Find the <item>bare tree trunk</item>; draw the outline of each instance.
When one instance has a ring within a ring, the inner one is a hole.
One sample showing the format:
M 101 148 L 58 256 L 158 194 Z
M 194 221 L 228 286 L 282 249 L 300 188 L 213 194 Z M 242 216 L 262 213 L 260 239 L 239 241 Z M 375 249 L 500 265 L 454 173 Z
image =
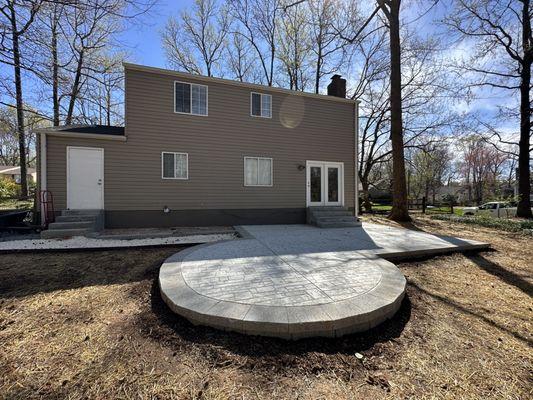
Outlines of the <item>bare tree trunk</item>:
M 391 59 L 391 84 L 390 95 L 391 117 L 391 133 L 393 168 L 393 197 L 392 208 L 389 218 L 396 221 L 411 221 L 408 211 L 404 150 L 402 118 L 401 75 L 401 69 L 400 28 L 399 22 L 400 0 L 391 0 L 389 14 L 390 53 Z
M 19 34 L 17 28 L 17 21 L 14 6 L 12 4 L 10 8 L 11 16 L 12 41 L 15 84 L 17 116 L 17 127 L 19 150 L 19 159 L 21 182 L 21 197 L 28 197 L 26 157 L 26 149 L 25 126 L 23 104 L 23 96 L 20 61 Z
M 361 183 L 362 189 L 361 193 L 363 202 L 363 206 L 366 212 L 371 212 L 372 210 L 372 204 L 370 200 L 369 191 L 369 184 L 367 179 L 361 179 Z
M 107 108 L 106 117 L 106 122 L 109 127 L 111 124 L 111 90 L 107 90 L 106 97 L 106 104 Z
M 316 66 L 315 79 L 315 93 L 317 94 L 319 93 L 320 83 L 320 78 L 322 59 L 322 46 L 320 42 L 316 45 L 318 46 L 318 50 Z
M 522 19 L 522 45 L 524 49 L 524 55 L 521 73 L 520 93 L 521 97 L 520 110 L 520 135 L 519 148 L 518 171 L 519 171 L 518 182 L 519 201 L 517 207 L 517 217 L 528 218 L 533 218 L 530 197 L 531 193 L 530 176 L 530 156 L 529 152 L 530 144 L 531 122 L 531 107 L 530 96 L 531 74 L 531 67 L 533 60 L 533 51 L 531 47 L 533 43 L 530 42 L 531 32 L 531 24 L 529 12 L 529 0 L 523 0 Z
M 270 51 L 270 73 L 268 79 L 268 86 L 272 86 L 273 82 L 273 73 L 274 67 L 275 53 L 275 49 L 274 45 L 272 45 Z
M 274 13 L 272 20 L 273 26 L 270 37 L 270 75 L 268 78 L 268 86 L 272 86 L 273 84 L 273 75 L 275 58 L 276 50 L 275 39 L 276 29 L 275 31 L 276 25 L 276 16 L 277 12 L 275 10 Z
M 60 122 L 60 118 L 59 113 L 60 113 L 59 94 L 59 72 L 58 59 L 57 38 L 58 34 L 57 33 L 58 16 L 57 15 L 57 6 L 54 6 L 54 11 L 52 23 L 51 39 L 52 67 L 52 80 L 53 114 L 53 126 L 59 126 Z
M 65 120 L 65 124 L 69 126 L 72 122 L 72 119 L 74 111 L 75 102 L 78 95 L 82 69 L 84 58 L 84 54 L 83 49 L 79 55 L 76 71 L 75 77 L 72 88 L 67 115 Z

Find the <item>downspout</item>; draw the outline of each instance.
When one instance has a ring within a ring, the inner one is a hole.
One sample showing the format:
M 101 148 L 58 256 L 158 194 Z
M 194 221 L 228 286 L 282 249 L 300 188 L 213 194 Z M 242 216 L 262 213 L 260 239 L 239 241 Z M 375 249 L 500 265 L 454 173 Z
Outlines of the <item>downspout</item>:
M 355 140 L 355 144 L 354 148 L 355 152 L 354 163 L 354 179 L 355 185 L 354 189 L 355 197 L 354 202 L 355 206 L 354 215 L 358 220 L 359 214 L 358 216 L 359 210 L 359 188 L 358 165 L 358 159 L 359 125 L 359 100 L 356 100 L 354 106 L 355 130 L 354 134 Z
M 39 180 L 39 187 L 41 191 L 47 190 L 47 137 L 45 133 L 40 133 L 40 154 L 39 165 L 40 169 Z M 41 213 L 41 224 L 44 225 L 45 221 L 45 216 L 44 207 L 40 200 L 40 192 L 39 193 L 39 200 Z

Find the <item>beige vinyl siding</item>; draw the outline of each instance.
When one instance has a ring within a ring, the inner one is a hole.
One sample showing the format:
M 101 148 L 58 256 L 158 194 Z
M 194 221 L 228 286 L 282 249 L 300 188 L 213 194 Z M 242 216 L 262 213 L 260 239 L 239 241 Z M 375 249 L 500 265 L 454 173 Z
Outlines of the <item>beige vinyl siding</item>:
M 293 95 L 272 91 L 272 118 L 255 118 L 250 115 L 250 88 L 212 82 L 200 78 L 178 79 L 170 75 L 126 69 L 126 142 L 86 139 L 48 137 L 48 188 L 54 193 L 56 209 L 66 208 L 66 145 L 105 148 L 105 175 L 104 182 L 105 206 L 107 210 L 161 210 L 165 205 L 173 209 L 218 209 L 297 208 L 306 206 L 306 172 L 297 168 L 308 160 L 344 162 L 345 206 L 354 207 L 354 103 Z M 209 87 L 209 116 L 199 116 L 174 113 L 174 80 L 203 84 Z M 245 156 L 273 158 L 273 187 L 245 187 L 243 160 Z M 189 180 L 166 180 L 161 178 L 161 152 L 189 153 Z

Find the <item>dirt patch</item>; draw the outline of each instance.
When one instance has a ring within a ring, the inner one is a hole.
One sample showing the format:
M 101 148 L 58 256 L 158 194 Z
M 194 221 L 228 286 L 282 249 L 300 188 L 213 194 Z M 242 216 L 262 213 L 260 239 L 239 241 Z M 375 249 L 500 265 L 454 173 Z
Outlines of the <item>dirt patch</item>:
M 408 278 L 408 296 L 395 318 L 369 332 L 334 340 L 312 339 L 293 342 L 220 332 L 213 329 L 194 326 L 171 312 L 161 300 L 156 282 L 159 266 L 164 259 L 182 248 L 11 255 L 2 255 L 0 264 L 0 398 L 199 398 L 214 399 L 237 398 L 407 398 L 528 398 L 532 389 L 531 325 L 532 315 L 531 288 L 533 247 L 531 238 L 476 227 L 453 225 L 448 222 L 417 218 L 416 227 L 425 231 L 459 236 L 492 243 L 495 251 L 464 255 L 453 255 L 398 265 Z

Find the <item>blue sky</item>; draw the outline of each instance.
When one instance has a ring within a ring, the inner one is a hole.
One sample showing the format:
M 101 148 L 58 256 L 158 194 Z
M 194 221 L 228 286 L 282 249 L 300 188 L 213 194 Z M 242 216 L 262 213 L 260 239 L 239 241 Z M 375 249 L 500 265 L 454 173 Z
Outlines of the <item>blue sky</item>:
M 125 29 L 118 38 L 118 47 L 128 52 L 127 60 L 134 63 L 165 68 L 167 64 L 161 42 L 161 32 L 170 16 L 178 16 L 181 10 L 189 8 L 193 5 L 194 0 L 159 0 L 158 4 L 148 15 L 132 20 L 126 21 Z M 449 3 L 445 0 L 440 2 L 421 17 L 420 14 L 427 10 L 429 2 L 406 2 L 402 8 L 402 16 L 405 22 L 412 22 L 411 30 L 422 36 L 428 33 L 440 32 L 447 39 L 444 28 L 434 23 L 444 16 L 449 9 Z M 485 90 L 481 90 L 477 93 L 481 95 L 476 99 L 468 103 L 460 102 L 455 106 L 461 111 L 476 111 L 487 116 L 495 115 L 497 104 L 509 104 L 516 100 L 516 96 L 506 93 L 502 96 Z M 460 50 L 467 54 L 471 51 L 468 45 L 459 46 L 451 44 L 452 47 L 442 46 L 443 57 L 453 57 Z M 38 102 L 42 93 L 37 90 L 33 94 L 31 89 L 33 84 L 31 80 L 24 82 L 26 90 L 26 102 Z M 516 120 L 500 121 L 500 125 L 510 131 L 516 132 L 517 128 Z M 0 65 L 0 78 L 11 79 L 11 70 L 4 65 Z M 350 80 L 350 73 L 346 71 L 345 77 Z M 364 7 L 373 4 L 361 2 Z
M 161 0 L 149 16 L 141 18 L 139 21 L 133 24 L 129 24 L 119 39 L 126 47 L 129 51 L 131 55 L 128 61 L 141 64 L 158 67 L 165 67 L 165 56 L 161 44 L 160 32 L 163 28 L 169 16 L 179 14 L 180 10 L 191 6 L 194 0 Z
M 191 7 L 195 0 L 160 0 L 157 6 L 150 14 L 137 20 L 132 25 L 131 20 L 119 39 L 121 43 L 129 52 L 128 61 L 141 64 L 163 68 L 167 67 L 165 56 L 161 43 L 160 33 L 169 17 L 173 15 L 177 16 L 181 10 Z M 447 35 L 446 30 L 434 22 L 440 20 L 449 10 L 450 5 L 445 1 L 439 3 L 428 10 L 429 3 L 410 3 L 408 8 L 405 4 L 402 10 L 403 22 L 411 22 L 411 29 L 415 29 L 420 35 L 436 33 Z M 487 98 L 478 99 L 468 104 L 462 102 L 456 106 L 462 111 L 471 111 L 476 110 L 490 115 L 495 112 L 496 104 L 501 103 L 501 98 L 488 95 Z M 443 52 L 455 55 L 458 49 L 442 47 Z
M 195 0 L 159 0 L 158 4 L 147 17 L 143 17 L 133 24 L 129 23 L 119 40 L 129 51 L 132 58 L 128 61 L 152 66 L 161 67 L 165 67 L 165 56 L 161 44 L 161 40 L 160 33 L 170 15 L 179 15 L 180 10 L 191 7 Z M 436 6 L 431 8 L 431 10 L 417 21 L 417 31 L 430 31 L 435 29 L 433 21 L 441 16 L 446 7 L 442 2 Z M 404 7 L 402 11 L 405 13 L 403 15 L 408 21 L 417 17 L 420 10 L 418 7 Z M 420 9 L 427 9 L 428 5 L 424 4 Z M 408 15 L 412 11 L 415 15 Z

